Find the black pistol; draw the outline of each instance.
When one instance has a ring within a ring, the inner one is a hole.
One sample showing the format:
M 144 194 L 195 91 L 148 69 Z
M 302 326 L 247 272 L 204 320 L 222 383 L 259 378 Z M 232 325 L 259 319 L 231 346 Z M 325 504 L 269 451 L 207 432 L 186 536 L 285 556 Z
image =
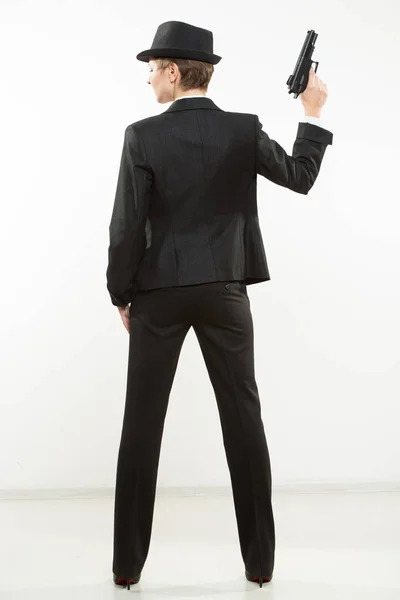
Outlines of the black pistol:
M 288 93 L 294 93 L 294 99 L 307 88 L 309 73 L 311 67 L 314 62 L 315 65 L 314 70 L 316 73 L 319 62 L 314 61 L 311 59 L 315 44 L 318 34 L 313 30 L 308 30 L 307 34 L 292 74 L 288 79 L 286 83 L 288 85 L 289 89 Z

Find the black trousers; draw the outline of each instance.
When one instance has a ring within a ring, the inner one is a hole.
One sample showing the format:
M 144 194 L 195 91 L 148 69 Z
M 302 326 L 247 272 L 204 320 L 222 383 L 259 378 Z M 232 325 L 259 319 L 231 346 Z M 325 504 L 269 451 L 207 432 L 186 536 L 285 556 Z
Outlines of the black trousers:
M 222 430 L 223 440 L 230 476 L 241 552 L 245 568 L 255 575 L 271 576 L 274 567 L 275 531 L 271 497 L 271 468 L 254 369 L 253 326 L 250 303 L 244 282 L 219 282 L 136 292 L 130 307 L 130 335 L 126 399 L 118 458 L 115 490 L 113 571 L 117 576 L 129 579 L 141 572 L 148 554 L 152 528 L 160 450 L 165 418 L 170 394 L 183 342 L 190 327 L 194 328 L 216 398 Z

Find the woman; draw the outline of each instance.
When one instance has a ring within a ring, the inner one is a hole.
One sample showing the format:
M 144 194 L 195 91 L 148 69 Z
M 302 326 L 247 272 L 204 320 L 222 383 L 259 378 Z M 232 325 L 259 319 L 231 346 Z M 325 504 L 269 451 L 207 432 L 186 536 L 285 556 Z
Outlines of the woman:
M 164 113 L 137 121 L 126 128 L 114 207 L 111 220 L 107 287 L 113 304 L 117 306 L 130 337 L 126 399 L 117 470 L 115 499 L 113 577 L 118 586 L 138 582 L 149 551 L 161 441 L 169 398 L 183 341 L 192 326 L 197 336 L 217 402 L 232 487 L 238 531 L 246 579 L 260 583 L 271 581 L 274 566 L 275 532 L 271 496 L 271 467 L 254 368 L 253 323 L 247 286 L 270 279 L 257 212 L 257 173 L 300 194 L 307 194 L 315 183 L 327 145 L 332 144 L 332 133 L 317 124 L 328 90 L 311 69 L 308 87 L 301 96 L 307 118 L 299 125 L 291 156 L 263 130 L 257 115 L 224 111 L 205 95 L 215 66 L 222 58 L 213 53 L 213 32 L 176 20 L 159 25 L 151 48 L 138 54 L 137 59 L 149 63 L 149 79 L 159 104 L 173 102 Z

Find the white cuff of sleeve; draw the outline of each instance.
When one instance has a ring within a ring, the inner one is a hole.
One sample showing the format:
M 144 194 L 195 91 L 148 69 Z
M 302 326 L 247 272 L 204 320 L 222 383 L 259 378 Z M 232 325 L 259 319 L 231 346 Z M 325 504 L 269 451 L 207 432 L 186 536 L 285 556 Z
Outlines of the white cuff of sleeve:
M 318 117 L 312 116 L 303 116 L 305 117 L 301 119 L 300 122 L 308 122 L 314 124 L 323 128 L 328 129 L 324 120 Z

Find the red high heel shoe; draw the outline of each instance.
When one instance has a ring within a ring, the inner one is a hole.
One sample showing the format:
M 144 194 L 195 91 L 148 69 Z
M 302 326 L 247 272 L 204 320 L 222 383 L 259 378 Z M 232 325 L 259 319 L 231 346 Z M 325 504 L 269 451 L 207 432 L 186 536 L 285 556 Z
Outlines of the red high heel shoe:
M 116 585 L 119 585 L 125 587 L 125 585 L 129 591 L 130 589 L 130 584 L 134 584 L 139 582 L 141 576 L 140 572 L 137 576 L 133 576 L 133 578 L 126 579 L 118 577 L 117 575 L 113 574 L 113 580 Z
M 270 582 L 272 578 L 272 575 L 263 577 L 252 575 L 249 571 L 245 570 L 245 575 L 247 580 L 257 582 L 259 582 L 259 586 L 262 587 L 264 582 Z

